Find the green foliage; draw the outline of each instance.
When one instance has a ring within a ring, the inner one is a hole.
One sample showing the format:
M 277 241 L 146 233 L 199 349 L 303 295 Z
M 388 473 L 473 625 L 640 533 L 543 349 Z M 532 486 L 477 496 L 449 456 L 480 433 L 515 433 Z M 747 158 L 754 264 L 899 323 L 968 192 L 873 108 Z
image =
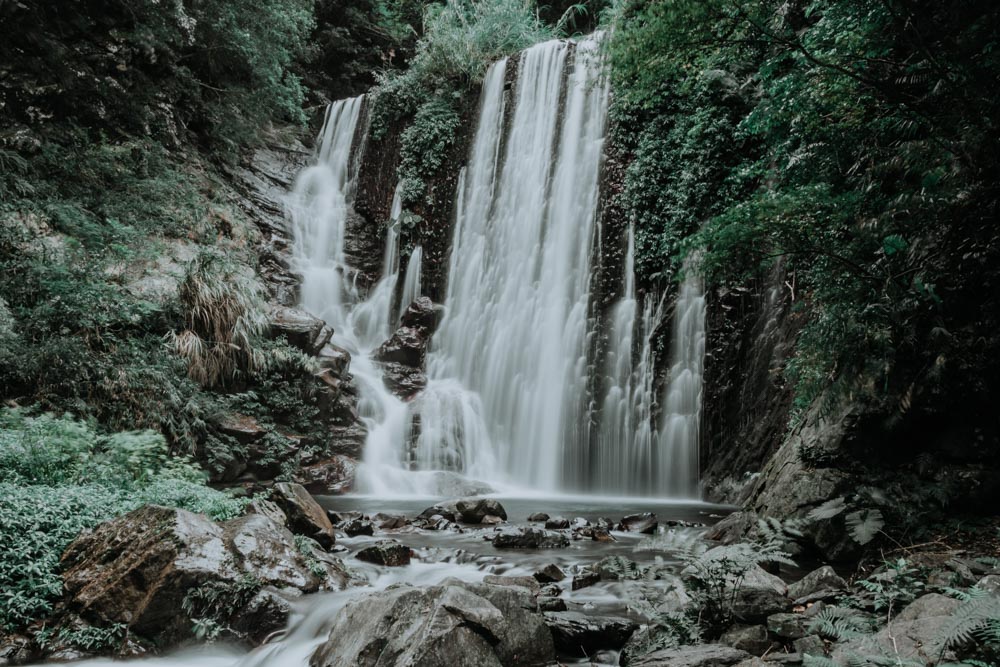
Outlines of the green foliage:
M 538 18 L 532 0 L 447 0 L 427 5 L 424 17 L 424 33 L 416 45 L 416 52 L 404 73 L 386 71 L 378 76 L 379 84 L 372 93 L 371 122 L 372 137 L 380 140 L 394 123 L 413 117 L 402 135 L 400 177 L 404 204 L 416 204 L 425 192 L 425 179 L 436 174 L 443 165 L 462 120 L 461 111 L 472 87 L 480 83 L 490 63 L 554 36 L 553 31 Z
M 302 120 L 301 104 L 304 92 L 289 68 L 303 50 L 313 22 L 312 0 L 212 0 L 165 5 L 157 0 L 115 1 L 98 6 L 79 3 L 62 8 L 45 2 L 22 2 L 4 13 L 6 39 L 0 50 L 0 58 L 15 68 L 0 90 L 8 102 L 4 108 L 15 121 L 28 124 L 42 120 L 58 123 L 70 120 L 89 127 L 105 127 L 137 136 L 152 133 L 156 139 L 176 140 L 177 125 L 199 132 L 218 149 L 231 150 L 260 136 L 261 127 L 272 119 Z
M 1000 655 L 1000 596 L 993 592 L 974 587 L 965 592 L 957 592 L 962 603 L 939 630 L 937 643 L 940 650 L 973 646 L 981 653 L 990 653 L 995 657 Z
M 209 582 L 188 591 L 181 603 L 181 607 L 192 623 L 195 636 L 199 639 L 211 642 L 221 638 L 227 633 L 233 636 L 239 636 L 227 625 L 235 612 L 244 608 L 262 588 L 262 582 L 253 575 L 246 574 L 233 583 Z
M 794 564 L 784 547 L 792 537 L 801 536 L 802 521 L 784 521 L 772 520 L 760 520 L 757 538 L 753 541 L 709 548 L 699 535 L 684 531 L 670 531 L 650 539 L 639 547 L 645 550 L 652 549 L 665 552 L 680 560 L 683 565 L 682 576 L 693 599 L 692 608 L 697 609 L 699 622 L 710 628 L 719 629 L 733 622 L 736 604 L 747 576 L 763 563 L 776 563 Z
M 412 122 L 402 134 L 401 159 L 398 173 L 402 184 L 401 198 L 404 205 L 415 202 L 424 191 L 423 178 L 434 174 L 440 170 L 443 165 L 461 122 L 459 114 L 454 107 L 455 101 L 440 97 L 434 97 L 422 104 L 417 110 Z
M 901 558 L 894 561 L 886 562 L 886 570 L 858 582 L 859 586 L 867 591 L 872 595 L 874 608 L 876 612 L 885 610 L 890 616 L 896 613 L 923 593 L 924 585 L 917 569 L 910 566 L 905 559 Z
M 184 310 L 186 329 L 179 333 L 170 332 L 167 344 L 188 363 L 189 376 L 201 385 L 209 387 L 228 386 L 263 367 L 267 363 L 259 344 L 268 327 L 263 291 L 257 278 L 244 266 L 239 265 L 218 252 L 206 252 L 201 255 L 190 268 L 180 288 L 180 300 Z
M 35 641 L 44 649 L 54 646 L 71 646 L 89 653 L 97 653 L 112 650 L 121 644 L 127 635 L 128 625 L 121 623 L 115 623 L 103 627 L 87 626 L 78 628 L 62 627 L 57 630 L 50 628 L 44 628 L 35 634 Z
M 808 631 L 834 641 L 847 641 L 870 634 L 874 629 L 874 623 L 871 617 L 848 607 L 828 606 L 821 610 L 809 624 Z
M 150 432 L 118 433 L 108 436 L 100 435 L 90 424 L 51 415 L 29 416 L 21 411 L 5 409 L 0 412 L 0 508 L 0 541 L 5 547 L 0 553 L 0 627 L 12 630 L 50 612 L 63 589 L 58 570 L 59 559 L 66 547 L 81 531 L 146 504 L 174 506 L 225 520 L 241 514 L 246 503 L 204 486 L 203 474 L 187 460 L 169 456 L 164 437 Z M 79 641 L 98 641 L 88 635 Z
M 618 4 L 610 50 L 614 82 L 614 144 L 631 159 L 619 204 L 636 226 L 637 268 L 644 281 L 675 277 L 681 256 L 698 249 L 707 277 L 716 284 L 740 283 L 760 276 L 780 261 L 799 304 L 810 312 L 787 373 L 795 384 L 800 409 L 819 396 L 881 396 L 895 389 L 893 371 L 901 368 L 931 388 L 948 379 L 940 367 L 958 342 L 939 332 L 960 330 L 966 318 L 977 318 L 976 292 L 964 273 L 971 257 L 993 255 L 997 164 L 996 104 L 971 91 L 991 87 L 1000 57 L 994 46 L 998 7 L 984 0 L 968 3 L 834 1 L 822 0 L 793 6 L 770 0 L 748 3 L 735 0 L 632 0 Z M 976 261 L 976 269 L 992 276 L 995 268 Z

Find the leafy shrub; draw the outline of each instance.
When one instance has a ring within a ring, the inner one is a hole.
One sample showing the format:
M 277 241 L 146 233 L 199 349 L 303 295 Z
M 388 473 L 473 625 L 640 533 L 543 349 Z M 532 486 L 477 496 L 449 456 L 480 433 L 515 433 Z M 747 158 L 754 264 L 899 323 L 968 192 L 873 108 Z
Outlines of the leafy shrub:
M 887 1 L 875 4 L 821 0 L 793 10 L 779 2 L 746 3 L 735 0 L 633 0 L 619 4 L 610 49 L 615 94 L 612 111 L 616 144 L 631 161 L 620 203 L 626 216 L 636 222 L 637 268 L 643 280 L 672 279 L 683 255 L 699 250 L 709 279 L 716 284 L 738 283 L 760 276 L 780 261 L 795 291 L 796 306 L 809 312 L 786 374 L 795 382 L 798 409 L 825 394 L 834 398 L 885 397 L 923 386 L 936 400 L 970 393 L 945 389 L 945 381 L 968 383 L 968 376 L 950 378 L 942 370 L 943 361 L 976 356 L 977 342 L 952 334 L 973 322 L 985 323 L 979 281 L 966 280 L 971 273 L 995 277 L 995 231 L 997 143 L 990 118 L 996 117 L 996 100 L 974 99 L 967 91 L 994 79 L 998 58 L 989 26 L 998 19 L 996 3 L 976 2 L 959 12 L 949 3 Z
M 207 252 L 202 254 L 190 269 L 181 285 L 180 298 L 185 314 L 187 329 L 179 333 L 170 332 L 167 342 L 175 352 L 187 361 L 189 376 L 201 385 L 209 387 L 226 386 L 254 372 L 265 364 L 264 356 L 259 348 L 260 340 L 268 327 L 261 287 L 255 275 L 216 252 Z
M 404 205 L 413 203 L 424 190 L 423 178 L 434 174 L 440 170 L 455 139 L 456 132 L 461 122 L 460 116 L 453 106 L 453 101 L 437 96 L 420 105 L 411 123 L 402 134 L 401 159 L 399 169 L 399 176 L 403 185 L 401 195 Z
M 161 504 L 203 513 L 219 521 L 240 515 L 246 503 L 204 486 L 204 474 L 186 460 L 170 457 L 163 437 L 152 432 L 118 433 L 104 437 L 86 423 L 51 415 L 29 416 L 17 410 L 4 409 L 0 414 L 0 524 L 0 541 L 5 547 L 0 553 L 0 628 L 14 629 L 50 612 L 63 589 L 57 566 L 63 551 L 83 530 L 147 504 Z

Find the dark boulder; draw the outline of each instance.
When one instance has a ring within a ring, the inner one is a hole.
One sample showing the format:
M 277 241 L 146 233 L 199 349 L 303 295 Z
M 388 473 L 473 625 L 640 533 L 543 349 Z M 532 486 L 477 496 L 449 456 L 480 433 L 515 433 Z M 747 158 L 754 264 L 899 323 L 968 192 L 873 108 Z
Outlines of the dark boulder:
M 411 561 L 412 549 L 394 540 L 381 540 L 375 544 L 360 550 L 355 556 L 360 560 L 379 565 L 395 567 L 408 565 Z
M 411 400 L 427 387 L 427 377 L 422 368 L 396 362 L 386 362 L 381 364 L 384 384 L 391 392 L 405 401 Z
M 658 521 L 656 515 L 651 513 L 643 513 L 626 516 L 620 521 L 617 528 L 619 531 L 632 532 L 636 532 L 644 534 L 655 534 L 658 527 Z
M 544 566 L 532 576 L 540 583 L 552 583 L 564 580 L 566 577 L 565 573 L 555 563 L 551 563 Z
M 609 649 L 616 650 L 622 648 L 638 626 L 636 622 L 625 618 L 609 616 L 585 615 L 578 612 L 563 611 L 544 613 L 545 622 L 551 631 L 557 652 L 562 655 L 578 657 L 588 656 L 600 650 Z
M 365 535 L 370 536 L 374 535 L 375 528 L 372 522 L 356 518 L 346 523 L 343 527 L 344 532 L 350 537 L 353 537 L 359 535 Z
M 599 573 L 591 570 L 583 570 L 573 576 L 571 587 L 572 587 L 572 590 L 577 590 L 597 584 L 601 581 L 601 577 Z
M 442 310 L 441 306 L 433 303 L 429 297 L 421 296 L 407 306 L 401 317 L 401 324 L 405 327 L 417 328 L 425 331 L 429 334 L 433 333 L 436 329 Z
M 325 548 L 330 549 L 335 543 L 335 535 L 332 524 L 323 509 L 301 484 L 283 483 L 274 484 L 271 496 L 271 500 L 280 507 L 288 519 L 288 526 L 292 532 L 310 537 Z
M 537 512 L 532 514 L 527 517 L 527 521 L 532 522 L 543 522 L 547 521 L 550 517 L 549 515 L 543 512 Z
M 399 327 L 392 336 L 375 351 L 374 358 L 378 361 L 384 363 L 397 363 L 414 368 L 419 368 L 423 367 L 428 339 L 427 332 L 419 327 Z
M 473 524 L 478 524 L 483 523 L 484 518 L 488 516 L 495 516 L 506 521 L 507 514 L 504 508 L 496 499 L 490 498 L 467 498 L 459 500 L 455 503 L 456 510 L 462 522 Z
M 545 521 L 545 528 L 550 530 L 567 529 L 570 527 L 570 521 L 563 517 L 553 517 Z
M 532 528 L 517 528 L 503 531 L 496 534 L 492 541 L 494 548 L 516 548 L 527 549 L 560 548 L 569 546 L 569 539 L 563 534 L 551 531 Z

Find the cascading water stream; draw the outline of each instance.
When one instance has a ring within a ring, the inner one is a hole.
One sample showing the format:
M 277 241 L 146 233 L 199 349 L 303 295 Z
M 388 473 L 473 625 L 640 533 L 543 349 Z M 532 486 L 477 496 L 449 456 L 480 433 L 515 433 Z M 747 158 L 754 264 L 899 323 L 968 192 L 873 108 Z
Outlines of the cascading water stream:
M 659 436 L 660 445 L 659 478 L 665 481 L 672 493 L 691 498 L 699 496 L 699 435 L 703 382 L 702 377 L 705 355 L 706 333 L 706 305 L 702 280 L 696 272 L 696 262 L 688 259 L 684 266 L 686 277 L 680 287 L 675 309 L 671 356 L 670 382 L 665 390 L 662 419 Z
M 626 489 L 649 495 L 668 495 L 676 491 L 657 478 L 656 462 L 658 458 L 656 434 L 652 420 L 653 405 L 655 401 L 654 380 L 653 336 L 662 319 L 663 302 L 648 295 L 643 300 L 642 318 L 637 320 L 639 303 L 635 293 L 634 264 L 634 233 L 630 227 L 628 234 L 623 296 L 612 309 L 608 329 L 608 348 L 606 356 L 607 391 L 601 405 L 599 430 L 597 436 L 597 461 L 593 483 L 596 491 L 619 492 Z M 641 342 L 641 348 L 636 356 L 634 344 L 637 337 Z
M 540 44 L 522 53 L 509 128 L 504 126 L 504 87 L 506 60 L 491 66 L 484 86 L 480 118 L 468 167 L 461 179 L 444 320 L 433 339 L 428 369 L 432 383 L 418 405 L 421 423 L 420 452 L 444 452 L 467 472 L 550 491 L 585 487 L 587 440 L 587 351 L 589 331 L 590 269 L 608 94 L 607 83 L 601 80 L 596 41 L 588 40 L 575 46 L 559 40 Z
M 414 247 L 409 257 L 402 287 L 399 311 L 400 318 L 409 305 L 422 295 L 421 288 L 422 256 L 422 247 L 418 245 Z

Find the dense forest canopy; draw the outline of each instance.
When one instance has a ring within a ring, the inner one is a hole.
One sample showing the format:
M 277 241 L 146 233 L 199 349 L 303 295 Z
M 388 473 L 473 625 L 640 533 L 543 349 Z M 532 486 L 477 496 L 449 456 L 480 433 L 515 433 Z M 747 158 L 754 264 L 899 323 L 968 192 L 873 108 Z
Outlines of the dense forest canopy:
M 346 364 L 320 360 L 316 351 L 270 332 L 275 293 L 263 275 L 281 262 L 281 234 L 258 223 L 260 203 L 246 187 L 247 177 L 280 182 L 281 168 L 259 170 L 260 155 L 284 146 L 303 161 L 329 102 L 366 93 L 364 133 L 399 193 L 400 218 L 378 222 L 372 237 L 382 243 L 393 224 L 405 259 L 419 243 L 448 247 L 457 173 L 465 163 L 484 76 L 492 64 L 544 41 L 601 33 L 600 55 L 611 93 L 600 213 L 605 230 L 634 230 L 636 283 L 641 297 L 674 293 L 689 271 L 704 277 L 709 308 L 732 309 L 728 297 L 774 288 L 789 305 L 790 352 L 768 382 L 789 392 L 792 407 L 765 459 L 815 413 L 826 417 L 857 409 L 868 432 L 837 452 L 805 447 L 795 453 L 807 469 L 837 469 L 855 486 L 819 507 L 796 507 L 792 524 L 774 523 L 735 560 L 748 567 L 779 560 L 809 520 L 851 522 L 853 554 L 935 539 L 953 508 L 968 509 L 972 477 L 933 478 L 934 469 L 951 462 L 981 472 L 996 464 L 1000 426 L 994 405 L 1000 379 L 1000 5 L 994 0 L 65 0 L 0 2 L 0 499 L 0 637 L 53 614 L 63 591 L 58 558 L 80 532 L 149 503 L 187 509 L 224 521 L 243 514 L 250 500 L 208 485 L 231 486 L 249 463 L 267 483 L 294 478 L 301 461 L 327 460 L 331 430 L 360 420 L 355 405 L 331 417 L 350 382 Z M 734 621 L 732 608 L 700 591 L 709 614 L 659 617 L 660 646 L 692 643 Z M 999 649 L 997 610 L 976 608 L 976 643 L 968 665 L 994 665 Z M 921 587 L 903 564 L 888 599 L 889 609 Z M 667 355 L 668 325 L 649 335 L 656 354 Z M 253 417 L 254 442 L 231 423 L 233 415 Z M 120 643 L 122 627 L 93 641 Z M 725 499 L 751 502 L 749 491 Z M 869 592 L 885 583 L 864 578 Z

